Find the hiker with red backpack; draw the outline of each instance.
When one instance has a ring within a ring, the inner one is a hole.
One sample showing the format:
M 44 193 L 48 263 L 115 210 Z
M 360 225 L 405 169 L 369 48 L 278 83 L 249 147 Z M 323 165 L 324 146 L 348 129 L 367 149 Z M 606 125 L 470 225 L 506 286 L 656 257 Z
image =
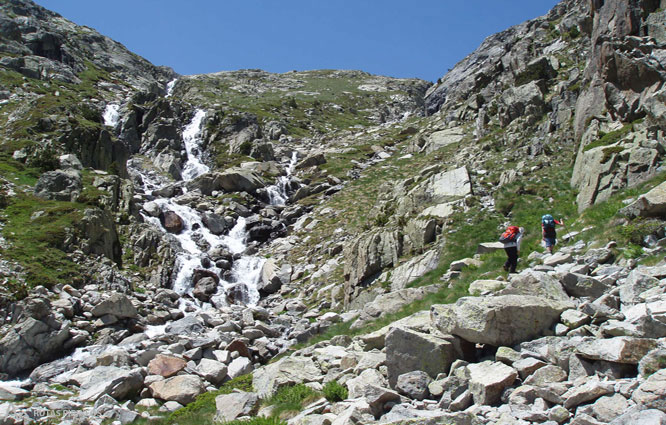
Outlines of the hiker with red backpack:
M 558 220 L 554 219 L 551 214 L 545 214 L 542 218 L 542 237 L 548 253 L 552 254 L 553 248 L 557 242 L 556 236 L 556 225 L 564 225 L 563 219 Z
M 516 273 L 516 269 L 520 250 L 520 244 L 525 230 L 521 227 L 513 226 L 508 226 L 505 232 L 500 236 L 499 241 L 503 243 L 505 252 L 506 252 L 508 258 L 503 267 L 505 271 L 509 271 L 509 273 Z

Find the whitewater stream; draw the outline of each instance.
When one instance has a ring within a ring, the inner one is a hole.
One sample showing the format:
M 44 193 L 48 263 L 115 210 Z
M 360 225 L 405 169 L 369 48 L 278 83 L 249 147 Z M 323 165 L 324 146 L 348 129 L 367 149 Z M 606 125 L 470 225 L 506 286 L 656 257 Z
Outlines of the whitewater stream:
M 216 294 L 210 299 L 215 306 L 226 305 L 228 295 L 233 294 L 234 301 L 249 305 L 256 305 L 260 298 L 258 284 L 265 259 L 260 257 L 246 254 L 248 234 L 246 228 L 246 218 L 239 217 L 235 225 L 227 235 L 215 235 L 204 224 L 198 211 L 188 206 L 176 203 L 174 198 L 163 198 L 157 197 L 152 201 L 158 205 L 163 214 L 170 211 L 178 215 L 183 220 L 183 230 L 177 234 L 172 234 L 178 241 L 182 249 L 177 255 L 172 282 L 172 287 L 181 297 L 180 307 L 185 311 L 201 308 L 202 304 L 192 295 L 194 288 L 192 280 L 196 270 L 203 270 L 220 278 Z M 210 171 L 203 161 L 201 131 L 206 112 L 198 108 L 190 122 L 183 130 L 183 141 L 187 154 L 187 162 L 183 165 L 182 178 L 185 183 Z M 285 205 L 288 198 L 287 192 L 297 157 L 295 151 L 284 176 L 280 176 L 275 184 L 266 188 L 271 205 Z M 207 251 L 221 246 L 235 255 L 231 273 L 225 273 L 212 262 L 207 260 Z M 150 195 L 162 186 L 148 175 L 137 170 L 141 175 L 146 193 Z M 167 232 L 158 218 L 143 214 L 144 219 L 163 232 Z

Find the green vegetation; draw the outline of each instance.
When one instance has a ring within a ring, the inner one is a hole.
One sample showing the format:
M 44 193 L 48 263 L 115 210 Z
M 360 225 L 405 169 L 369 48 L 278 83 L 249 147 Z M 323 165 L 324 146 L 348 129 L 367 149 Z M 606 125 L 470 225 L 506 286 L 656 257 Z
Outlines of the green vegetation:
M 215 423 L 213 419 L 216 413 L 215 398 L 220 395 L 229 394 L 235 389 L 248 392 L 253 391 L 252 384 L 252 374 L 235 378 L 225 383 L 216 391 L 207 392 L 198 396 L 195 401 L 176 411 L 171 413 L 161 420 L 156 423 L 158 425 L 177 424 L 200 425 L 211 425 Z M 279 422 L 241 422 L 244 423 L 251 423 L 255 425 L 279 425 Z M 148 423 L 144 420 L 138 420 L 137 424 Z
M 276 417 L 254 417 L 248 420 L 235 420 L 230 422 L 226 422 L 225 425 L 287 425 L 287 423 L 283 421 Z
M 8 290 L 16 298 L 24 298 L 31 288 L 38 285 L 50 287 L 58 283 L 76 283 L 81 277 L 80 266 L 71 261 L 62 249 L 62 245 L 68 235 L 69 229 L 73 230 L 81 218 L 86 205 L 69 202 L 45 201 L 31 195 L 19 194 L 12 198 L 4 211 L 6 218 L 5 226 L 2 233 L 12 246 L 3 252 L 3 256 L 19 263 L 24 267 L 26 285 L 16 282 L 10 282 Z
M 616 143 L 629 133 L 633 131 L 633 123 L 629 123 L 624 125 L 621 129 L 615 130 L 607 133 L 599 132 L 600 138 L 587 144 L 583 149 L 584 152 L 598 147 L 610 145 Z
M 185 97 L 199 103 L 214 105 L 223 110 L 249 113 L 257 116 L 263 123 L 274 120 L 286 122 L 288 134 L 297 137 L 307 137 L 325 134 L 335 131 L 367 126 L 376 121 L 373 112 L 377 105 L 386 104 L 394 94 L 407 94 L 408 81 L 404 87 L 385 91 L 364 91 L 358 87 L 372 78 L 369 74 L 357 72 L 344 72 L 328 70 L 320 70 L 277 75 L 258 72 L 242 71 L 209 75 L 182 80 L 179 89 L 186 93 Z
M 346 387 L 340 384 L 336 380 L 332 380 L 325 384 L 322 390 L 325 398 L 330 402 L 336 402 L 341 401 L 347 399 L 348 395 L 348 391 Z
M 284 417 L 290 417 L 301 411 L 304 406 L 314 401 L 322 395 L 304 384 L 297 384 L 297 385 L 282 387 L 270 398 L 264 402 L 266 405 L 273 406 L 272 416 L 281 418 Z

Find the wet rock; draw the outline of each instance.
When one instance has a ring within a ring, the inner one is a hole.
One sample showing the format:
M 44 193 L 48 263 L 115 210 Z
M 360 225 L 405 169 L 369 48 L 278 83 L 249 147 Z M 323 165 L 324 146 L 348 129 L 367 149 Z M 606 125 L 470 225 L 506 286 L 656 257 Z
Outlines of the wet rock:
M 160 214 L 160 219 L 165 229 L 170 233 L 178 234 L 182 232 L 184 228 L 184 222 L 182 218 L 176 213 L 172 211 L 165 211 Z
M 211 296 L 215 294 L 217 290 L 217 281 L 210 277 L 203 277 L 196 282 L 193 292 L 194 297 L 204 302 L 208 302 Z

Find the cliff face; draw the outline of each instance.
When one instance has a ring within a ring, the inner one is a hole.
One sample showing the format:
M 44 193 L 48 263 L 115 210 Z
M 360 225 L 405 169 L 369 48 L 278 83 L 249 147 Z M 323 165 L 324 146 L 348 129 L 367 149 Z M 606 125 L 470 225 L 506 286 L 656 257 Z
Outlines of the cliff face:
M 83 401 L 156 399 L 184 404 L 213 386 L 255 370 L 255 390 L 265 395 L 289 383 L 339 380 L 356 400 L 307 409 L 308 420 L 395 423 L 436 410 L 436 422 L 477 423 L 565 422 L 574 415 L 604 420 L 599 408 L 577 406 L 613 391 L 638 410 L 656 406 L 638 392 L 637 365 L 661 342 L 663 328 L 661 308 L 663 265 L 663 184 L 624 210 L 628 219 L 614 215 L 626 199 L 640 193 L 626 191 L 662 175 L 666 125 L 666 21 L 664 1 L 562 1 L 550 13 L 492 36 L 436 83 L 376 76 L 360 71 L 321 70 L 276 74 L 251 69 L 185 77 L 149 63 L 110 39 L 24 0 L 7 0 L 0 5 L 0 206 L 2 214 L 0 273 L 5 282 L 0 299 L 0 372 L 12 376 L 33 372 L 27 388 L 40 398 L 46 382 L 59 382 L 79 392 L 76 408 L 96 417 Z M 332 328 L 337 321 L 358 331 L 470 293 L 484 296 L 465 298 L 452 307 L 438 306 L 352 340 L 342 335 L 264 368 L 271 357 Z M 508 223 L 527 227 L 521 275 L 497 278 L 504 257 L 491 242 Z M 565 217 L 579 241 L 553 257 L 539 253 L 539 221 L 546 212 Z M 613 387 L 587 378 L 595 374 L 618 381 Z M 86 346 L 85 357 L 61 358 L 75 348 Z M 32 408 L 25 404 L 11 414 L 17 421 Z M 108 355 L 94 350 L 93 344 L 119 350 Z M 117 405 L 113 415 L 133 415 Z M 436 362 L 413 353 L 438 355 Z M 441 372 L 450 376 L 428 385 Z

